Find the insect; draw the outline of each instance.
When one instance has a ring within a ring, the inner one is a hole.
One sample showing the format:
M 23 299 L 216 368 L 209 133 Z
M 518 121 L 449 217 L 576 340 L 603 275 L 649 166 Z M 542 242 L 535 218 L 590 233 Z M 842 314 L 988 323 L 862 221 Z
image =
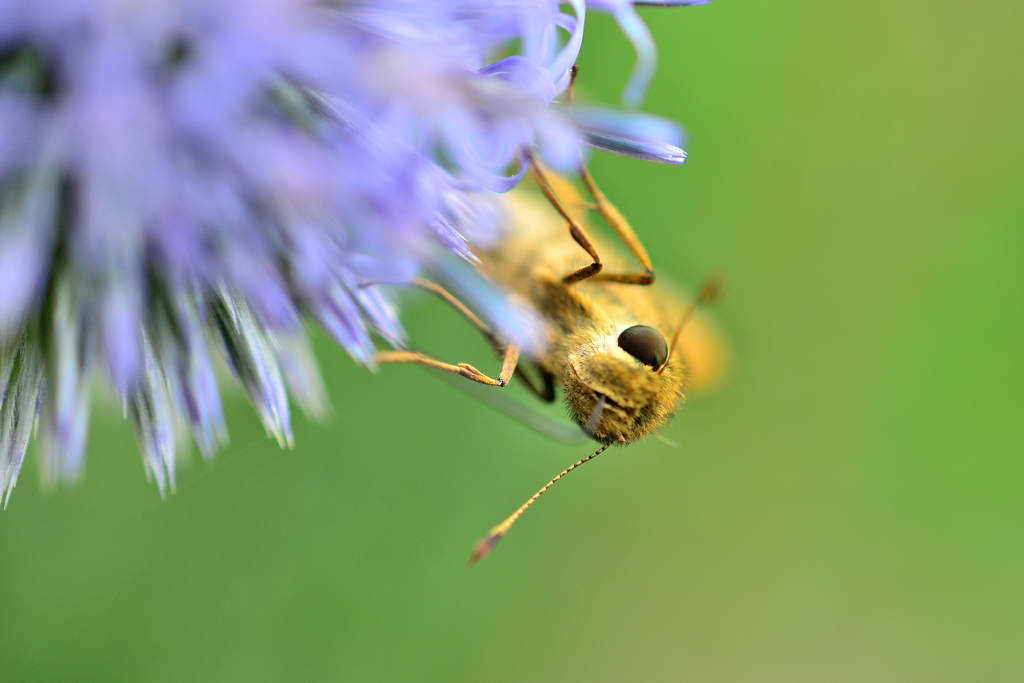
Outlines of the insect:
M 481 271 L 532 306 L 548 322 L 546 345 L 541 353 L 524 354 L 520 347 L 499 337 L 465 305 L 439 285 L 419 279 L 417 284 L 445 299 L 485 336 L 504 360 L 496 380 L 467 363 L 450 364 L 416 351 L 392 350 L 378 352 L 377 363 L 414 362 L 457 374 L 484 385 L 503 387 L 516 375 L 541 401 L 554 401 L 556 382 L 561 384 L 572 420 L 601 445 L 597 451 L 562 471 L 502 522 L 490 530 L 473 551 L 470 565 L 486 557 L 526 509 L 563 476 L 616 444 L 626 445 L 652 434 L 674 414 L 688 387 L 697 388 L 711 384 L 722 372 L 724 350 L 710 322 L 694 314 L 698 306 L 716 298 L 718 282 L 710 279 L 689 304 L 667 284 L 656 283 L 650 259 L 627 221 L 602 193 L 586 167 L 580 164 L 580 177 L 593 201 L 585 202 L 571 183 L 546 170 L 527 153 L 537 192 L 524 189 L 511 192 L 506 207 L 511 228 L 497 246 L 478 254 Z M 602 216 L 642 267 L 631 273 L 626 259 L 587 228 L 586 213 L 591 210 Z M 523 368 L 532 364 L 540 378 L 538 387 Z M 580 264 L 582 255 L 590 256 L 590 263 Z

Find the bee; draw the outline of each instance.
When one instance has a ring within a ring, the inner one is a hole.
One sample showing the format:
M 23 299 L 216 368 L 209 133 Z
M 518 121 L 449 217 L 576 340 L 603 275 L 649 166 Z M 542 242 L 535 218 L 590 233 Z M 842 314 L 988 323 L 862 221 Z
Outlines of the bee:
M 548 171 L 527 151 L 534 188 L 518 188 L 505 199 L 508 231 L 492 248 L 476 252 L 480 270 L 518 299 L 523 300 L 546 321 L 545 340 L 540 352 L 525 352 L 516 344 L 500 337 L 464 304 L 438 284 L 418 279 L 415 284 L 436 294 L 453 306 L 490 341 L 503 360 L 498 378 L 492 378 L 468 363 L 450 364 L 416 351 L 388 350 L 377 352 L 376 363 L 414 362 L 459 375 L 483 385 L 504 388 L 515 375 L 541 401 L 554 401 L 556 382 L 561 385 L 572 420 L 601 445 L 597 451 L 562 471 L 502 522 L 490 530 L 473 551 L 470 565 L 486 557 L 521 515 L 559 479 L 614 445 L 627 445 L 654 433 L 673 415 L 688 390 L 704 389 L 719 379 L 726 361 L 725 349 L 712 323 L 696 313 L 697 307 L 717 297 L 719 282 L 711 278 L 689 302 L 669 285 L 657 281 L 647 252 L 622 214 L 606 198 L 582 162 L 578 173 L 592 200 L 586 203 L 572 183 Z M 585 218 L 593 210 L 605 220 L 641 266 L 631 273 L 628 259 L 591 231 Z M 538 387 L 523 368 L 532 364 L 540 380 Z M 585 254 L 591 262 L 580 264 Z

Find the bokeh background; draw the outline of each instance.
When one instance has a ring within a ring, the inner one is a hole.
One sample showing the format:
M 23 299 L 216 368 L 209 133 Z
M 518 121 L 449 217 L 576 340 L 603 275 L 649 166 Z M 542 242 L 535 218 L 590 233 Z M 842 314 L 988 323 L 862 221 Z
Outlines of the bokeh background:
M 1016 0 L 968 3 L 930 0 L 832 2 L 719 0 L 706 7 L 643 11 L 661 47 L 661 66 L 646 108 L 682 121 L 690 133 L 688 164 L 671 168 L 598 154 L 591 165 L 607 193 L 630 216 L 661 272 L 691 286 L 714 270 L 728 274 L 731 293 L 714 311 L 735 344 L 737 370 L 723 391 L 688 403 L 665 432 L 681 449 L 655 441 L 609 452 L 547 494 L 486 562 L 468 571 L 464 562 L 477 539 L 553 474 L 589 449 L 546 440 L 417 368 L 393 366 L 372 377 L 321 336 L 317 343 L 336 413 L 326 425 L 296 420 L 296 450 L 281 453 L 236 391 L 227 399 L 232 445 L 211 464 L 195 458 L 180 471 L 179 492 L 164 502 L 145 478 L 130 428 L 110 403 L 93 420 L 86 481 L 75 487 L 43 492 L 31 460 L 0 522 L 0 680 L 209 681 L 345 680 L 360 681 L 1020 681 L 1024 677 L 1024 5 Z M 630 48 L 608 17 L 590 15 L 581 66 L 584 95 L 614 103 L 633 63 Z M 458 318 L 433 301 L 412 297 L 406 321 L 422 347 L 490 368 L 490 352 Z

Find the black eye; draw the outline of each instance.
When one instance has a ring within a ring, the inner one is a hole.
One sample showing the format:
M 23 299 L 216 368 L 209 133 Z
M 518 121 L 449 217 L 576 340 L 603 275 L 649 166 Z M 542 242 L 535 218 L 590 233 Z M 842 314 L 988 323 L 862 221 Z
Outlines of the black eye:
M 619 336 L 617 342 L 620 347 L 642 363 L 655 369 L 659 368 L 665 363 L 668 353 L 667 343 L 661 333 L 652 327 L 641 325 L 635 325 L 624 330 Z

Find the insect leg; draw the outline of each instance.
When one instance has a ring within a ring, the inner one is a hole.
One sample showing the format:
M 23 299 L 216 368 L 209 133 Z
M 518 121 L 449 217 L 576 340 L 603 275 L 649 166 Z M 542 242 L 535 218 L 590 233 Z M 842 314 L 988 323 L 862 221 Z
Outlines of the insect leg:
M 543 389 L 538 389 L 530 378 L 523 369 L 522 366 L 517 366 L 515 372 L 520 378 L 528 389 L 540 399 L 545 402 L 549 403 L 553 402 L 555 397 L 554 386 L 554 378 L 553 374 L 541 368 L 538 368 L 542 380 L 544 384 Z
M 490 386 L 505 386 L 513 373 L 515 363 L 518 359 L 518 348 L 515 354 L 507 353 L 500 377 L 496 380 L 484 374 L 472 365 L 467 363 L 460 363 L 456 365 L 443 362 L 420 352 L 399 350 L 388 350 L 378 351 L 374 359 L 377 364 L 396 363 L 418 363 L 441 370 L 458 374 L 476 382 Z M 512 371 L 506 371 L 510 363 L 512 367 Z M 512 351 L 513 347 L 508 350 Z
M 454 308 L 491 342 L 495 349 L 503 353 L 502 369 L 497 380 L 484 374 L 469 363 L 449 364 L 419 352 L 398 350 L 390 350 L 378 351 L 374 361 L 379 364 L 392 363 L 418 363 L 446 371 L 456 373 L 482 384 L 502 387 L 506 386 L 514 374 L 521 350 L 517 344 L 502 342 L 487 325 L 456 297 L 439 285 L 421 278 L 414 278 L 410 284 L 435 294 L 441 298 Z
M 493 344 L 497 344 L 497 338 L 489 326 L 485 323 L 464 304 L 457 298 L 441 286 L 433 282 L 417 277 L 413 277 L 410 284 L 416 287 L 435 294 L 455 309 L 459 313 Z
M 531 171 L 544 195 L 559 213 L 568 223 L 571 236 L 578 245 L 585 250 L 592 259 L 592 263 L 573 272 L 563 278 L 564 284 L 572 284 L 593 277 L 602 271 L 603 265 L 596 249 L 581 225 L 570 213 L 568 209 L 558 197 L 544 171 L 531 152 L 527 151 L 526 156 L 530 165 Z
M 652 265 L 645 249 L 626 219 L 601 191 L 584 163 L 581 155 L 579 161 L 579 170 L 580 176 L 594 200 L 594 204 L 583 204 L 586 208 L 597 211 L 608 223 L 634 256 L 638 259 L 644 269 L 644 273 L 630 273 L 616 274 L 595 272 L 592 276 L 597 280 L 629 284 L 644 285 L 651 285 L 655 278 Z M 570 81 L 567 89 L 566 106 L 571 110 L 574 100 L 574 89 L 579 70 L 578 64 L 570 69 Z
M 649 285 L 654 282 L 655 276 L 651 262 L 643 245 L 626 219 L 614 205 L 610 203 L 598 187 L 592 176 L 581 159 L 579 171 L 581 178 L 594 200 L 596 210 L 605 220 L 640 263 L 644 271 L 640 273 L 601 273 L 595 275 L 595 279 L 603 281 L 640 285 Z

